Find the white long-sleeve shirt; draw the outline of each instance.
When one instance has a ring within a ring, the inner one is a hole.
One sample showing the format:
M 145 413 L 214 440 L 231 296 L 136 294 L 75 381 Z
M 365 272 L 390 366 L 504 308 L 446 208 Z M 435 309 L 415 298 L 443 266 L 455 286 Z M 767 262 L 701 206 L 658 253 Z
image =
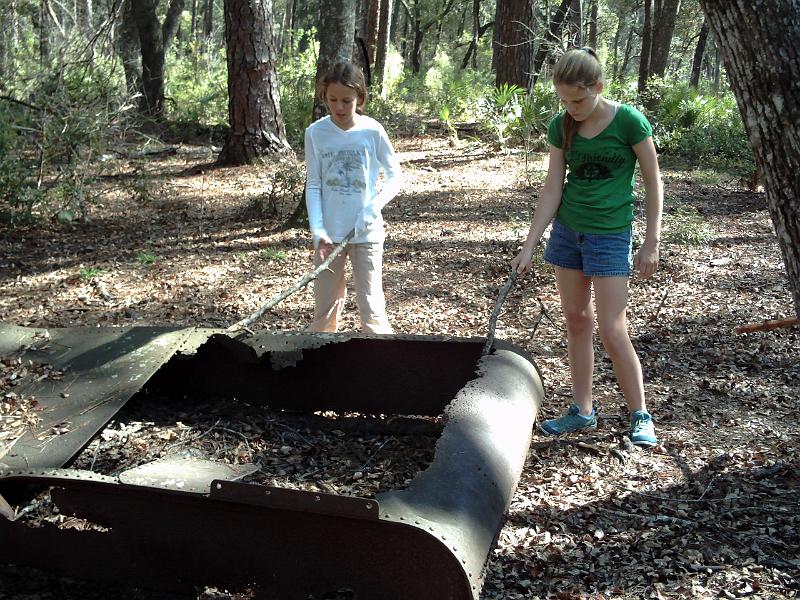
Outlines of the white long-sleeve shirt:
M 354 227 L 357 233 L 350 243 L 383 242 L 385 234 L 381 210 L 400 190 L 402 183 L 401 169 L 385 130 L 376 120 L 364 115 L 356 115 L 354 127 L 343 131 L 327 116 L 310 125 L 305 132 L 305 155 L 307 171 L 306 198 L 310 227 L 315 247 L 322 238 L 339 244 Z M 376 191 L 381 169 L 385 173 L 380 190 Z

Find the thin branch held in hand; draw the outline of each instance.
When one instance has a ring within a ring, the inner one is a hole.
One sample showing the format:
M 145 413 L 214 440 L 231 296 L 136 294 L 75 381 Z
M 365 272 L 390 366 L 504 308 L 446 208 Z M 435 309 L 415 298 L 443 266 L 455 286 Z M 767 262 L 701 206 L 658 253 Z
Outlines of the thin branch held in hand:
M 226 331 L 233 332 L 245 328 L 263 316 L 269 310 L 289 296 L 307 285 L 326 269 L 348 244 L 355 234 L 355 230 L 351 230 L 341 243 L 337 245 L 324 261 L 315 269 L 304 276 L 291 287 L 274 296 L 256 311 L 244 319 L 229 327 Z

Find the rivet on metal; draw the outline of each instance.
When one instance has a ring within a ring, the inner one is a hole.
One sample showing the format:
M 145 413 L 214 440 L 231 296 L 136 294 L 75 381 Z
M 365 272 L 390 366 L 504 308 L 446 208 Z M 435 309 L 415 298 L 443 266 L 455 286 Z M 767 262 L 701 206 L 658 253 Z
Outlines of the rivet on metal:
M 368 510 L 372 508 L 372 504 L 371 503 L 367 503 L 366 505 L 366 509 L 368 509 Z
M 319 496 L 315 496 L 315 500 L 316 502 L 320 502 L 321 501 L 321 497 Z
M 215 489 L 222 489 L 222 485 L 221 483 L 217 483 L 215 487 L 217 488 Z
M 271 494 L 271 490 L 265 490 L 265 495 L 269 495 Z

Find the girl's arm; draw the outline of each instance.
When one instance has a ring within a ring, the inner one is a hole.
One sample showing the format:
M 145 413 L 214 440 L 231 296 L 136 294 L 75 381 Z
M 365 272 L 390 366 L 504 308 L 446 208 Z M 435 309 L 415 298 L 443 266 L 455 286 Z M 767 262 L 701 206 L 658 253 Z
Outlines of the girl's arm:
M 525 273 L 530 267 L 534 250 L 546 228 L 555 215 L 561 202 L 566 171 L 566 164 L 563 150 L 550 144 L 548 171 L 527 237 L 520 252 L 511 262 L 512 270 L 516 270 L 520 274 Z
M 321 184 L 320 168 L 314 147 L 312 137 L 308 129 L 306 129 L 304 147 L 307 176 L 306 181 L 305 198 L 314 247 L 318 247 L 320 242 L 331 243 L 330 238 L 324 226 L 322 209 Z
M 376 149 L 376 158 L 384 171 L 384 178 L 381 189 L 365 206 L 356 223 L 356 231 L 360 232 L 369 227 L 380 215 L 382 210 L 399 192 L 402 186 L 402 173 L 399 161 L 384 129 L 380 126 L 378 143 Z
M 646 214 L 646 231 L 644 241 L 635 258 L 635 267 L 641 277 L 650 277 L 656 270 L 658 265 L 662 211 L 663 205 L 663 189 L 655 146 L 652 137 L 647 137 L 646 139 L 632 146 L 638 160 L 645 186 L 646 198 L 645 210 Z

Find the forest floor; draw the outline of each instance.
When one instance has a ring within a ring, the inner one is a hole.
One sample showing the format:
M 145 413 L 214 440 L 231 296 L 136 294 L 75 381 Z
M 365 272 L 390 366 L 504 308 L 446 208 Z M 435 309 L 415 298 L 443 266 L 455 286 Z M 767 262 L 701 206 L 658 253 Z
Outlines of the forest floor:
M 630 333 L 642 361 L 648 405 L 656 424 L 660 444 L 644 451 L 624 444 L 628 416 L 608 359 L 597 341 L 595 396 L 600 417 L 597 432 L 553 441 L 534 432 L 526 465 L 486 572 L 481 600 L 544 598 L 794 598 L 800 596 L 800 435 L 800 327 L 739 335 L 733 330 L 741 324 L 793 316 L 793 307 L 764 194 L 741 188 L 735 178 L 708 171 L 665 168 L 665 219 L 660 269 L 653 278 L 630 280 Z M 279 219 L 263 210 L 277 167 L 212 168 L 212 151 L 182 145 L 172 154 L 110 159 L 96 184 L 97 198 L 86 206 L 88 222 L 0 230 L 0 322 L 39 327 L 162 325 L 224 327 L 242 318 L 311 269 L 310 237 L 305 229 L 277 230 Z M 484 337 L 497 293 L 524 238 L 545 166 L 544 155 L 497 151 L 484 144 L 427 136 L 398 139 L 396 145 L 407 179 L 404 191 L 384 210 L 388 226 L 384 278 L 390 319 L 397 333 Z M 528 350 L 544 373 L 546 392 L 540 418 L 554 417 L 570 404 L 570 388 L 563 323 L 552 269 L 537 260 L 536 269 L 511 289 L 498 323 L 497 336 Z M 92 584 L 36 575 L 30 570 L 1 567 L 0 600 L 96 598 L 168 598 L 140 590 L 103 591 Z M 309 287 L 288 298 L 251 327 L 255 331 L 300 330 L 311 320 L 312 296 Z M 125 436 L 104 433 L 105 443 L 144 436 L 184 437 L 185 431 L 150 431 L 142 416 Z M 348 298 L 343 329 L 357 329 L 357 310 Z M 199 589 L 197 598 L 226 598 L 225 593 Z M 7 361 L 2 372 L 9 387 L 14 364 Z

